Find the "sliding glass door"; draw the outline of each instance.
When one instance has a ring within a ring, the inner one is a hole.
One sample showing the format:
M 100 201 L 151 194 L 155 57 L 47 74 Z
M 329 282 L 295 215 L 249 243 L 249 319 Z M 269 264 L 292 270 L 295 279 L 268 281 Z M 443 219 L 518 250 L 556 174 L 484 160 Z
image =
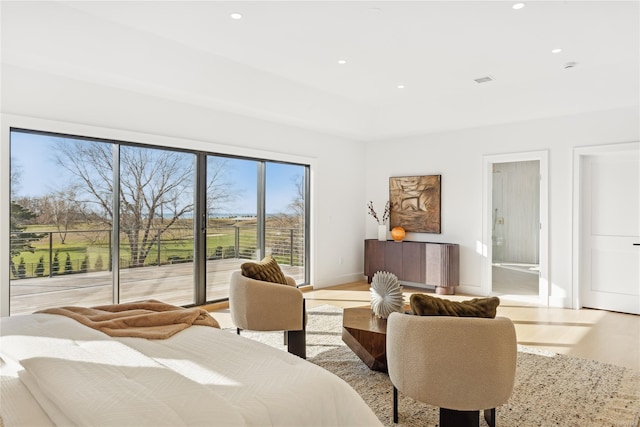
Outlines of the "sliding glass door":
M 271 162 L 266 162 L 265 191 L 265 251 L 277 260 L 286 274 L 296 279 L 297 283 L 305 283 L 306 202 L 306 167 L 299 165 Z
M 206 295 L 208 300 L 228 299 L 229 291 L 229 278 L 232 271 L 237 270 L 243 262 L 257 259 L 258 255 L 258 168 L 260 163 L 255 160 L 242 159 L 209 155 L 207 159 L 206 201 L 207 205 L 206 222 L 207 231 L 206 246 Z
M 120 189 L 118 226 L 119 232 L 118 246 L 119 260 L 119 287 L 120 303 L 152 298 L 176 305 L 192 304 L 194 284 L 193 266 L 194 256 L 194 175 L 195 154 L 163 149 L 122 145 L 119 154 L 119 184 Z
M 154 298 L 176 305 L 190 305 L 227 299 L 229 275 L 247 260 L 259 260 L 266 255 L 274 255 L 286 273 L 301 283 L 308 282 L 308 166 L 114 141 L 13 129 L 11 133 L 11 258 L 8 264 L 10 271 L 10 314 L 28 313 L 50 306 L 71 305 L 90 306 Z
M 106 142 L 90 141 L 57 135 L 11 132 L 10 261 L 10 301 L 11 313 L 29 313 L 51 305 L 78 305 L 87 306 L 111 303 L 113 278 L 111 255 L 113 178 L 112 152 L 114 145 Z
M 287 275 L 294 277 L 299 284 L 308 282 L 305 269 L 307 210 L 307 167 L 302 165 L 215 156 L 207 156 L 207 261 L 206 265 L 207 299 L 228 299 L 229 275 L 244 262 L 260 260 L 267 255 L 273 256 Z

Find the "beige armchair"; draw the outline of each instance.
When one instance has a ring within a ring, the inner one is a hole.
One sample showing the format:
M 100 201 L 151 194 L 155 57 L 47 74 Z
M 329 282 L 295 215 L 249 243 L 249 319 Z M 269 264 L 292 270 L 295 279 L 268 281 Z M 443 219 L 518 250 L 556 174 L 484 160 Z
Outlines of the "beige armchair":
M 265 331 L 285 331 L 285 341 L 289 352 L 302 358 L 306 358 L 306 341 L 305 320 L 306 314 L 305 303 L 302 292 L 297 288 L 295 280 L 290 277 L 286 277 L 289 286 L 256 280 L 243 276 L 240 271 L 234 271 L 230 279 L 229 304 L 231 317 L 239 335 L 241 330 Z
M 484 416 L 490 426 L 495 426 L 495 408 L 507 402 L 512 392 L 515 376 L 517 349 L 515 329 L 511 320 L 503 317 L 483 318 L 432 316 L 419 316 L 397 313 L 393 313 L 388 317 L 386 349 L 389 376 L 394 388 L 394 423 L 398 420 L 397 390 L 416 400 L 440 407 L 440 426 L 479 426 L 479 410 L 484 410 Z

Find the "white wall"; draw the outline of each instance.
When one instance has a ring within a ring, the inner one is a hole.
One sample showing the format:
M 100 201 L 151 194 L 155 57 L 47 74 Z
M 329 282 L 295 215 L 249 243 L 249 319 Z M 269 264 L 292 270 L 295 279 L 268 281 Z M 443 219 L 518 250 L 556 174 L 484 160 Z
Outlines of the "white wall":
M 483 255 L 477 251 L 478 243 L 483 241 L 483 156 L 488 155 L 549 150 L 549 199 L 550 305 L 570 307 L 572 299 L 572 149 L 580 146 L 628 142 L 640 140 L 640 110 L 636 107 L 479 128 L 375 142 L 367 144 L 366 169 L 366 198 L 381 206 L 388 197 L 388 178 L 394 176 L 442 174 L 442 234 L 407 233 L 406 240 L 460 243 L 461 271 L 461 285 L 459 291 L 479 295 L 484 262 Z M 366 234 L 370 239 L 376 236 L 375 222 L 367 217 Z
M 93 84 L 19 67 L 2 64 L 1 130 L 2 146 L 0 153 L 1 178 L 0 205 L 0 241 L 8 243 L 9 157 L 9 127 L 20 127 L 177 147 L 311 164 L 312 180 L 312 285 L 320 287 L 357 280 L 362 276 L 363 237 L 362 214 L 365 210 L 364 195 L 364 164 L 365 147 L 362 143 L 267 122 L 129 91 Z M 0 271 L 3 300 L 8 294 L 8 272 L 3 267 Z M 0 259 L 8 259 L 8 245 L 4 244 L 0 249 Z

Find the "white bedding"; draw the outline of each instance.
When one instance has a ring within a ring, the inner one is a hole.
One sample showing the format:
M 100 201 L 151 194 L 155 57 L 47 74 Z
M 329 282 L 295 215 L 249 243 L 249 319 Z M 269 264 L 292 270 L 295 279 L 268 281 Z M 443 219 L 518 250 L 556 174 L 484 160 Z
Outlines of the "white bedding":
M 112 338 L 63 316 L 44 314 L 1 318 L 0 331 L 0 370 L 2 374 L 0 410 L 5 427 L 65 425 L 92 426 L 191 426 L 209 425 L 230 426 L 242 425 L 261 426 L 377 426 L 381 424 L 371 410 L 350 386 L 328 371 L 288 353 L 222 330 L 203 326 L 193 326 L 165 340 L 147 340 L 139 338 Z

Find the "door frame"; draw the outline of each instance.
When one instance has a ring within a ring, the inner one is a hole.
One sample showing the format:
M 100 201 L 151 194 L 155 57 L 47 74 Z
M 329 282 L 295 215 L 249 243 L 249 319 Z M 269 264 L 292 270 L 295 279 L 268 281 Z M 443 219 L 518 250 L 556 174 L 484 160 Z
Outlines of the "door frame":
M 573 215 L 572 222 L 573 226 L 572 233 L 572 296 L 571 303 L 573 308 L 578 309 L 582 308 L 582 304 L 580 284 L 581 280 L 580 273 L 582 265 L 582 243 L 581 238 L 583 211 L 583 201 L 581 195 L 583 189 L 583 185 L 581 177 L 586 156 L 600 155 L 625 151 L 640 150 L 640 142 L 630 142 L 626 143 L 620 143 L 580 147 L 573 148 Z
M 539 305 L 548 306 L 550 293 L 549 282 L 549 214 L 549 168 L 548 164 L 549 150 L 543 151 L 537 151 L 483 156 L 483 239 L 481 251 L 484 258 L 481 286 L 481 292 L 485 295 L 490 295 L 492 291 L 492 229 L 493 167 L 494 163 L 505 163 L 525 161 L 539 161 L 540 169 L 539 213 L 540 223 L 539 246 L 539 264 L 540 268 L 539 281 Z

